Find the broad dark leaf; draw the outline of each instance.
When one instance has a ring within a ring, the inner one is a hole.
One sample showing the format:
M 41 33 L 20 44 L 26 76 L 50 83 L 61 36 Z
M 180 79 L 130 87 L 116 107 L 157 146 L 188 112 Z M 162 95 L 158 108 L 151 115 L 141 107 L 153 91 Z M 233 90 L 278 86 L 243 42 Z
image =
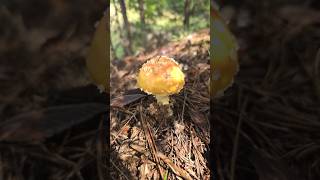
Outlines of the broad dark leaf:
M 114 107 L 123 107 L 142 98 L 146 96 L 147 96 L 147 94 L 143 92 L 139 89 L 134 89 L 132 90 L 128 90 L 126 93 L 126 94 L 119 96 L 111 100 L 111 106 Z
M 95 116 L 100 114 L 106 111 L 107 107 L 103 104 L 93 103 L 87 103 L 85 104 L 63 105 L 64 106 L 50 107 L 45 109 L 33 111 L 26 113 L 18 115 L 6 121 L 0 125 L 0 141 L 10 141 L 33 142 L 40 142 L 44 140 L 73 126 L 89 120 Z

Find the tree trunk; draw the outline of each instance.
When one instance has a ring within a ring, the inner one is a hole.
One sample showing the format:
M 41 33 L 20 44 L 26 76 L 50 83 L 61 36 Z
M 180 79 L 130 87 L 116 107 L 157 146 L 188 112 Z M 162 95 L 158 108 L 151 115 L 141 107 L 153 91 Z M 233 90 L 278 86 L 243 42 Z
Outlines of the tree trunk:
M 141 23 L 144 27 L 145 24 L 145 20 L 144 9 L 144 0 L 138 0 L 139 5 L 140 17 Z
M 127 45 L 128 51 L 131 55 L 132 54 L 131 39 L 131 35 L 130 26 L 127 15 L 125 1 L 123 0 L 119 0 L 122 14 L 125 28 L 127 32 Z
M 113 45 L 112 41 L 110 39 L 110 51 L 112 52 L 113 58 L 114 59 L 118 59 L 115 48 Z
M 115 18 L 114 18 L 117 25 L 118 26 L 119 36 L 121 40 L 124 39 L 122 28 L 118 18 L 118 10 L 117 5 L 115 1 L 116 0 L 113 0 L 113 5 L 115 9 Z M 118 42 L 118 44 L 114 44 L 114 48 L 115 56 L 116 58 L 116 52 L 118 48 L 119 44 Z M 124 48 L 124 50 L 125 54 L 129 54 L 129 51 L 128 53 L 126 48 Z
M 184 26 L 188 28 L 189 26 L 189 21 L 190 11 L 189 13 L 190 0 L 185 0 L 184 9 Z

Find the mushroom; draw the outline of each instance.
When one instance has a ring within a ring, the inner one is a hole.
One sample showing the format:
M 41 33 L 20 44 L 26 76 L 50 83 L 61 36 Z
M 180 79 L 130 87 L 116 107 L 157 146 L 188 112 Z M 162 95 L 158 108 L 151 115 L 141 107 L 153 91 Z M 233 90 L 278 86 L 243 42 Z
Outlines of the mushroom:
M 211 39 L 212 37 L 211 44 L 212 50 L 213 52 L 211 60 L 211 66 L 213 69 L 211 77 L 212 77 L 211 82 L 211 89 L 210 89 L 212 97 L 219 96 L 223 95 L 223 93 L 226 89 L 232 85 L 234 77 L 237 73 L 239 71 L 239 67 L 237 55 L 238 45 L 233 35 L 229 30 L 221 17 L 216 9 L 212 7 L 211 14 Z
M 174 59 L 164 56 L 156 56 L 148 61 L 144 64 L 142 66 L 139 71 L 137 79 L 137 84 L 140 89 L 148 94 L 154 95 L 157 100 L 159 104 L 165 105 L 169 104 L 169 95 L 175 94 L 180 92 L 183 87 L 185 83 L 185 76 L 178 64 Z
M 86 60 L 86 65 L 90 76 L 93 83 L 97 86 L 100 91 L 100 92 L 109 91 L 109 85 L 108 87 L 109 81 L 108 77 L 109 69 L 109 53 L 110 53 L 108 49 L 109 45 L 110 35 L 108 32 L 109 27 L 109 10 L 108 8 L 103 17 L 100 21 L 97 27 L 93 38 L 91 44 Z

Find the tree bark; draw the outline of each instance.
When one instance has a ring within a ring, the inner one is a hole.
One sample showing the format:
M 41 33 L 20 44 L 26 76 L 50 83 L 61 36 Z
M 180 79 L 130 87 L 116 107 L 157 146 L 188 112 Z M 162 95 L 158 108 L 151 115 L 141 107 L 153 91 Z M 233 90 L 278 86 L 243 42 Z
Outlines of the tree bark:
M 144 8 L 144 0 L 138 0 L 139 6 L 140 16 L 141 24 L 144 25 L 145 25 L 145 21 Z
M 119 35 L 120 39 L 124 39 L 123 34 L 123 32 L 121 28 L 122 28 L 118 18 L 118 10 L 117 5 L 115 1 L 116 0 L 113 0 L 113 5 L 115 9 L 115 17 L 117 18 L 114 18 L 119 30 Z M 115 58 L 116 56 L 116 52 L 118 48 L 119 44 L 114 44 L 114 48 Z M 124 50 L 125 54 L 129 54 L 128 51 L 127 53 L 125 47 Z
M 113 58 L 114 59 L 118 59 L 118 56 L 117 58 L 115 47 L 114 47 L 112 42 L 110 39 L 110 51 L 112 52 Z
M 184 9 L 184 26 L 188 28 L 189 26 L 189 21 L 190 11 L 189 13 L 190 0 L 185 0 Z
M 130 24 L 129 23 L 127 15 L 125 1 L 123 0 L 119 0 L 122 14 L 125 28 L 127 32 L 127 45 L 128 51 L 131 55 L 132 53 L 131 38 Z

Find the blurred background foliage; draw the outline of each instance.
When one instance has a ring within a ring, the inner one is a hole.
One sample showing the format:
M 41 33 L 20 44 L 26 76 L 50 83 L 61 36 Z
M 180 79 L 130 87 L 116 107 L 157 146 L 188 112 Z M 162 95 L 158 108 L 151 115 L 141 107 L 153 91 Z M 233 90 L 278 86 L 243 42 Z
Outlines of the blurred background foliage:
M 117 59 L 121 59 L 126 56 L 135 55 L 139 53 L 148 52 L 157 48 L 170 41 L 174 41 L 200 29 L 209 28 L 209 17 L 210 1 L 204 0 L 182 0 L 178 1 L 170 0 L 111 0 L 110 12 L 111 22 L 110 20 L 111 28 L 111 60 Z

